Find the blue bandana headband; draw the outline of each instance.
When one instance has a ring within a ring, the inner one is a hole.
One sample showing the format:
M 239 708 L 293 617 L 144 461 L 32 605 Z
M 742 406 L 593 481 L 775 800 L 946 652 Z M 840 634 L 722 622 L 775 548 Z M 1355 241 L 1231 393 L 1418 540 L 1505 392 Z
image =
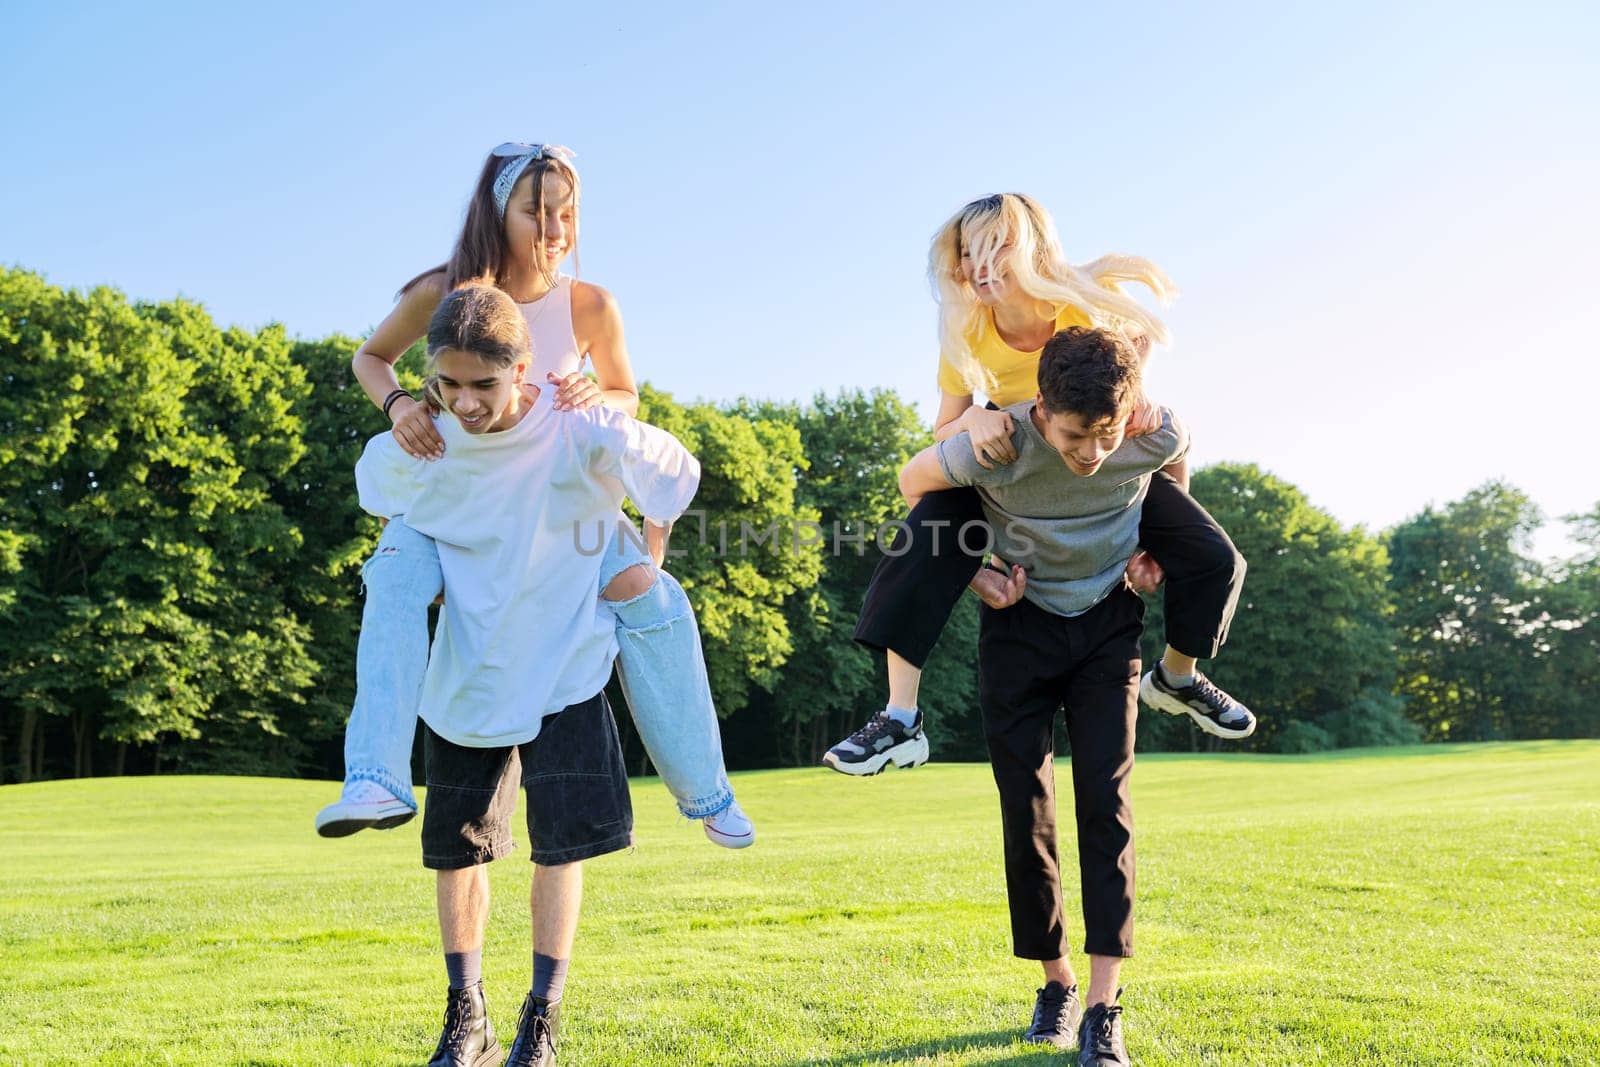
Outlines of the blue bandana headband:
M 493 185 L 493 193 L 500 219 L 504 219 L 511 191 L 530 163 L 540 159 L 556 159 L 570 166 L 575 154 L 562 145 L 509 142 L 495 148 L 490 155 L 504 159 Z

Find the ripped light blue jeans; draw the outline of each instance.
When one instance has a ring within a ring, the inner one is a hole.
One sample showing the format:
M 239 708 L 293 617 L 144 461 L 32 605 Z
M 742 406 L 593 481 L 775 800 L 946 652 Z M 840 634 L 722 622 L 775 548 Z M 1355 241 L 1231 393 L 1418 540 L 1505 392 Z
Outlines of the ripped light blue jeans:
M 415 809 L 410 762 L 429 647 L 428 608 L 444 587 L 434 540 L 395 520 L 388 522 L 373 555 L 364 566 L 365 602 L 357 652 L 357 690 L 345 737 L 346 788 L 358 781 L 373 781 Z M 623 692 L 648 755 L 684 816 L 695 819 L 717 814 L 733 803 L 733 793 L 724 768 L 720 736 L 696 621 L 684 590 L 672 576 L 658 569 L 657 579 L 645 593 L 621 603 L 604 602 L 615 612 L 619 648 L 618 666 Z M 651 561 L 634 535 L 625 530 L 610 539 L 602 560 L 600 589 L 627 567 Z

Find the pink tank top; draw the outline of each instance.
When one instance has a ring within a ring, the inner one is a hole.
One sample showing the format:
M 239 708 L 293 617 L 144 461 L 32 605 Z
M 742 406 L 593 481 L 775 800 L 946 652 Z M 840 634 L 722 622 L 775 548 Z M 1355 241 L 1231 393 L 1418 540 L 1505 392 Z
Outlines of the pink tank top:
M 585 357 L 579 352 L 573 326 L 572 311 L 573 276 L 563 274 L 558 276 L 556 287 L 535 301 L 517 304 L 527 323 L 532 343 L 533 359 L 528 377 L 535 385 L 545 385 L 547 371 L 563 377 L 581 369 Z

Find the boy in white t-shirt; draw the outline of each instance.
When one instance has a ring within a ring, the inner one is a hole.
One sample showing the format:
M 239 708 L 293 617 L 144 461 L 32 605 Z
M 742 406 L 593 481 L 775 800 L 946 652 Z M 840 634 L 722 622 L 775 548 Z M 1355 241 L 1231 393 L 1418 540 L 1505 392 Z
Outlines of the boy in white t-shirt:
M 488 908 L 487 863 L 509 852 L 519 764 L 535 868 L 532 891 L 534 976 L 511 1051 L 512 1063 L 553 1064 L 563 984 L 581 903 L 582 862 L 631 844 L 632 810 L 616 726 L 603 692 L 618 647 L 612 617 L 599 609 L 601 557 L 578 549 L 576 531 L 612 522 L 624 492 L 636 503 L 657 539 L 687 507 L 699 484 L 699 464 L 673 436 L 606 407 L 557 412 L 549 388 L 523 391 L 530 350 L 525 320 L 507 295 L 490 285 L 470 285 L 447 295 L 429 324 L 428 347 L 446 416 L 438 422 L 447 455 L 434 463 L 412 458 L 386 433 L 370 441 L 355 471 L 362 508 L 435 540 L 448 594 L 437 628 L 419 705 L 426 732 L 427 793 L 421 833 L 424 865 L 437 871 L 437 902 L 450 989 L 444 1026 L 432 1067 L 500 1063 L 499 1045 L 488 1019 L 481 978 L 481 953 Z

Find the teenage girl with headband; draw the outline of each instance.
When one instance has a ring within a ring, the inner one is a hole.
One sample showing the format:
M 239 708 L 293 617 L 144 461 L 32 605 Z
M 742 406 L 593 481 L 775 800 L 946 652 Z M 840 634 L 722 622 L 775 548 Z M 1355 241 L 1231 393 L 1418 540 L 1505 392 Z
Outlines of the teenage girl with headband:
M 1036 396 L 1038 358 L 1047 339 L 1068 326 L 1115 328 L 1130 338 L 1147 360 L 1150 343 L 1170 340 L 1165 325 L 1117 287 L 1120 282 L 1140 282 L 1165 302 L 1172 284 L 1154 264 L 1136 257 L 1107 256 L 1079 268 L 1064 258 L 1053 221 L 1041 205 L 1021 194 L 1001 194 L 968 203 L 939 229 L 930 249 L 929 273 L 939 307 L 941 401 L 933 434 L 938 441 L 966 432 L 979 463 L 990 468 L 1016 459 L 1013 419 L 1003 408 Z M 983 537 L 957 537 L 965 525 L 986 521 L 978 491 L 964 488 L 926 494 L 876 569 L 853 636 L 860 644 L 887 653 L 889 688 L 888 706 L 824 756 L 825 765 L 852 775 L 876 774 L 890 764 L 913 768 L 928 759 L 928 744 L 917 705 L 921 670 L 962 591 L 970 586 L 993 608 L 1017 602 L 1027 586 L 1022 566 L 983 567 Z M 1135 587 L 1150 593 L 1165 579 L 1164 603 L 1168 643 L 1161 663 L 1141 680 L 1144 702 L 1173 714 L 1187 714 L 1207 733 L 1234 740 L 1254 731 L 1254 715 L 1199 673 L 1196 660 L 1214 656 L 1226 638 L 1246 566 L 1222 528 L 1170 476 L 1153 477 L 1139 524 L 1142 551 L 1128 566 Z M 1130 434 L 1149 433 L 1161 424 L 1159 410 L 1144 397 L 1129 423 Z M 1231 575 L 1226 598 L 1197 594 L 1217 572 Z M 973 402 L 981 392 L 988 405 Z
M 602 403 L 636 415 L 638 398 L 616 302 L 606 290 L 558 271 L 563 261 L 577 252 L 580 184 L 570 151 L 562 146 L 513 143 L 494 148 L 483 165 L 450 260 L 407 281 L 393 310 L 358 349 L 351 366 L 364 391 L 392 422 L 395 440 L 413 457 L 439 458 L 445 449 L 428 403 L 399 388 L 394 363 L 426 332 L 431 317 L 445 295 L 466 282 L 489 281 L 513 298 L 527 321 L 535 357 L 529 380 L 553 384 L 557 410 L 579 410 Z M 702 820 L 707 837 L 735 849 L 753 843 L 755 830 L 734 799 L 723 763 L 719 730 L 690 605 L 678 581 L 661 569 L 666 531 L 647 523 L 648 555 L 625 530 L 608 539 L 601 575 L 602 598 L 618 612 L 619 677 L 645 749 L 685 817 Z M 346 778 L 340 801 L 320 811 L 315 826 L 324 837 L 398 825 L 416 815 L 409 765 L 428 650 L 427 609 L 443 588 L 437 550 L 431 540 L 392 520 L 363 570 L 366 598 L 357 655 L 357 694 L 345 737 Z M 597 382 L 580 372 L 585 358 L 593 362 Z M 701 663 L 686 681 L 680 664 Z M 681 679 L 664 688 L 660 679 Z

